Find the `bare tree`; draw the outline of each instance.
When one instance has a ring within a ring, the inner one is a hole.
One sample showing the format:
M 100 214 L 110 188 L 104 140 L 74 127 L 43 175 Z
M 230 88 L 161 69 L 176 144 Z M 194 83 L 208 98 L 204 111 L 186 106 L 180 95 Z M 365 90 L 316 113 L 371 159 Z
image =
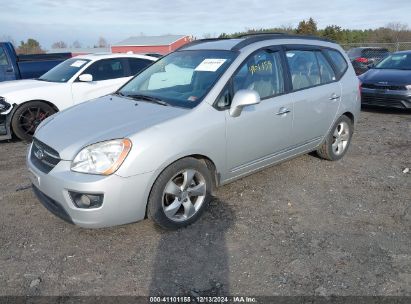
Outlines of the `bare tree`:
M 292 24 L 290 23 L 286 24 L 284 24 L 279 27 L 280 32 L 288 33 L 289 34 L 293 34 L 295 31 L 295 29 L 294 29 Z
M 409 30 L 408 24 L 397 22 L 391 22 L 386 25 L 386 29 L 387 27 L 392 32 L 391 34 L 393 38 L 394 41 L 397 42 L 402 41 L 407 35 L 407 33 Z
M 67 48 L 67 44 L 63 41 L 56 41 L 58 42 L 54 42 L 52 45 L 52 48 L 55 49 L 62 49 Z
M 80 42 L 77 40 L 76 40 L 72 43 L 72 47 L 75 48 L 81 48 L 82 47 Z
M 0 37 L 0 41 L 3 42 L 9 42 L 13 44 L 14 46 L 15 44 L 15 42 L 13 38 L 9 35 L 1 35 Z
M 100 36 L 98 40 L 97 47 L 103 48 L 108 46 L 108 44 L 105 38 Z

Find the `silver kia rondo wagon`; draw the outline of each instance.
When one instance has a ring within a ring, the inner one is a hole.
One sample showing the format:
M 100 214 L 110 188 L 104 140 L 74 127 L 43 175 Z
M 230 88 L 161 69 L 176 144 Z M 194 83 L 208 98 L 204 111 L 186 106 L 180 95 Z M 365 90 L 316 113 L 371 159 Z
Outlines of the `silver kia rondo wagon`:
M 272 34 L 260 34 L 231 39 L 215 39 L 197 40 L 162 58 L 141 72 L 115 93 L 75 106 L 48 118 L 38 127 L 27 155 L 27 162 L 34 193 L 48 210 L 67 221 L 83 227 L 98 228 L 134 222 L 149 217 L 163 228 L 174 229 L 189 225 L 198 219 L 209 203 L 213 189 L 271 165 L 311 151 L 316 151 L 320 157 L 329 160 L 339 160 L 347 151 L 360 110 L 359 83 L 348 58 L 340 46 L 329 41 L 312 37 Z

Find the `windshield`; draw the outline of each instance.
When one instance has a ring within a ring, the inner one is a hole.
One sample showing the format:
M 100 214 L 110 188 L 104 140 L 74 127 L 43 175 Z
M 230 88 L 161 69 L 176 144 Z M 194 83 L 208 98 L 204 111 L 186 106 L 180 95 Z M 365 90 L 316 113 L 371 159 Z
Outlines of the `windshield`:
M 380 69 L 390 69 L 407 70 L 411 70 L 411 53 L 406 54 L 396 53 L 398 54 L 393 54 L 389 56 L 382 61 L 378 64 L 377 64 L 375 68 Z
M 52 69 L 47 72 L 40 77 L 39 80 L 51 82 L 66 82 L 72 78 L 81 68 L 87 64 L 91 60 L 71 58 L 65 61 L 56 66 Z
M 180 51 L 172 53 L 156 62 L 139 74 L 118 91 L 124 95 L 148 100 L 143 96 L 155 98 L 165 102 L 170 105 L 182 107 L 192 108 L 199 104 L 202 99 L 236 57 L 236 53 L 231 51 L 219 50 L 196 50 L 192 51 Z

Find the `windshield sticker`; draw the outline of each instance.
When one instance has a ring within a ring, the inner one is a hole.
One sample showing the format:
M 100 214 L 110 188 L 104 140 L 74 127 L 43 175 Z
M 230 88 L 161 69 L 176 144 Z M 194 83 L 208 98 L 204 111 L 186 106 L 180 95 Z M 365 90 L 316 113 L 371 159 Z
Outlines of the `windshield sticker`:
M 195 69 L 195 71 L 205 71 L 214 72 L 218 70 L 224 63 L 227 60 L 225 59 L 204 59 Z
M 74 67 L 78 67 L 78 68 L 84 65 L 87 61 L 81 60 L 77 60 L 69 66 Z

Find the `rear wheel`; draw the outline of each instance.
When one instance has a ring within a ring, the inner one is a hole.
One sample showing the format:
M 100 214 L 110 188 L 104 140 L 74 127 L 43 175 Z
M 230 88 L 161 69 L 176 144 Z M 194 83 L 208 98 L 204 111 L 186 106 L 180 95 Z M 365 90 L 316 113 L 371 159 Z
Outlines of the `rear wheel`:
M 22 140 L 29 141 L 31 140 L 38 125 L 46 118 L 56 112 L 51 106 L 44 102 L 38 101 L 31 101 L 33 102 L 28 102 L 20 106 L 15 112 L 12 118 L 11 123 L 12 130 L 17 137 Z
M 346 115 L 342 115 L 336 122 L 330 132 L 327 136 L 324 142 L 317 151 L 317 154 L 322 158 L 333 161 L 341 159 L 345 154 L 350 144 L 353 132 L 353 124 L 351 120 Z
M 188 225 L 196 221 L 206 208 L 211 198 L 212 180 L 210 172 L 205 163 L 194 158 L 184 158 L 172 164 L 161 173 L 154 184 L 149 197 L 148 206 L 148 216 L 156 222 L 161 227 L 167 229 L 177 229 Z

